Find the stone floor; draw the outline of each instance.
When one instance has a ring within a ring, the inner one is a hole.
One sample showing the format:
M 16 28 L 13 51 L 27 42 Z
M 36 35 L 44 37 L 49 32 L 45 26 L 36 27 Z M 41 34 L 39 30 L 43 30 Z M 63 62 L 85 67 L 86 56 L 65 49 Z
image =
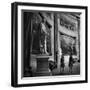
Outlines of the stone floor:
M 69 71 L 69 69 L 68 65 L 65 65 L 64 71 L 60 72 L 59 73 L 57 69 L 53 69 L 52 71 L 52 75 L 79 75 L 80 73 L 80 64 L 81 63 L 77 62 L 73 64 L 72 73 Z

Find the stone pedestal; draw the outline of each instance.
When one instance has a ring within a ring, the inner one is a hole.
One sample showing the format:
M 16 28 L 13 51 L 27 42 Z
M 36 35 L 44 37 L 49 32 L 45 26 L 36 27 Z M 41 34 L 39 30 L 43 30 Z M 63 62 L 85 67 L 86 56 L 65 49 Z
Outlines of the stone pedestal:
M 37 62 L 37 69 L 35 75 L 38 76 L 50 76 L 51 73 L 49 69 L 48 59 L 50 58 L 46 57 L 38 57 L 36 58 Z

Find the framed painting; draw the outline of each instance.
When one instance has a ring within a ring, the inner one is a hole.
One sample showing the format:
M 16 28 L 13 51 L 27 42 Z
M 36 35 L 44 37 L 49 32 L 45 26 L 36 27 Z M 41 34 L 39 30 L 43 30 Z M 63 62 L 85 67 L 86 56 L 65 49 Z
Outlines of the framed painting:
M 88 41 L 87 35 L 88 31 L 87 30 L 87 14 L 88 10 L 87 6 L 79 6 L 61 5 L 49 4 L 45 4 L 37 3 L 39 4 L 33 3 L 15 2 L 10 5 L 12 6 L 11 11 L 12 22 L 11 23 L 12 28 L 11 29 L 12 34 L 11 39 L 11 55 L 12 53 L 11 62 L 11 85 L 15 87 L 24 86 L 28 86 L 49 85 L 62 84 L 79 83 L 85 83 L 88 81 L 87 74 L 87 39 Z

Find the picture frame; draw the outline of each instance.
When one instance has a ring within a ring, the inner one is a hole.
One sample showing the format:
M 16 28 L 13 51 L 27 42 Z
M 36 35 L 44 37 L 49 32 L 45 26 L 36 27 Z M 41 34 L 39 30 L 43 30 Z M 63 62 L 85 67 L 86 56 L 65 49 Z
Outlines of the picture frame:
M 83 83 L 87 83 L 88 81 L 88 58 L 87 53 L 88 53 L 87 49 L 88 37 L 88 7 L 86 6 L 79 6 L 67 5 L 51 4 L 37 3 L 19 2 L 15 2 L 11 4 L 11 84 L 13 87 L 34 86 L 49 85 L 68 84 Z M 71 61 L 69 60 L 73 60 L 73 62 Z

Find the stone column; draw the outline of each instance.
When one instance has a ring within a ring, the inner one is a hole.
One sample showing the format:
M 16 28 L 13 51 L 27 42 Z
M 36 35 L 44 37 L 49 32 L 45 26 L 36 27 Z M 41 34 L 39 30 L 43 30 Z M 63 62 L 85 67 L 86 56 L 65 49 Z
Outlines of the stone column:
M 54 16 L 53 12 L 51 16 L 52 18 L 52 24 L 51 22 L 52 27 L 50 28 L 51 32 L 51 50 L 53 60 L 54 58 Z
M 79 51 L 80 53 L 79 49 L 80 51 L 79 44 L 79 31 L 78 26 L 78 22 L 77 20 L 76 27 L 76 46 L 77 58 L 79 61 Z
M 61 61 L 61 53 L 62 55 L 61 46 L 60 33 L 59 29 L 60 23 L 60 15 L 58 13 L 57 18 L 57 28 L 58 26 L 57 35 L 57 40 L 58 46 L 57 44 L 58 48 L 58 52 L 57 63 L 57 67 L 59 73 L 60 71 L 60 67 L 61 63 L 60 59 Z

